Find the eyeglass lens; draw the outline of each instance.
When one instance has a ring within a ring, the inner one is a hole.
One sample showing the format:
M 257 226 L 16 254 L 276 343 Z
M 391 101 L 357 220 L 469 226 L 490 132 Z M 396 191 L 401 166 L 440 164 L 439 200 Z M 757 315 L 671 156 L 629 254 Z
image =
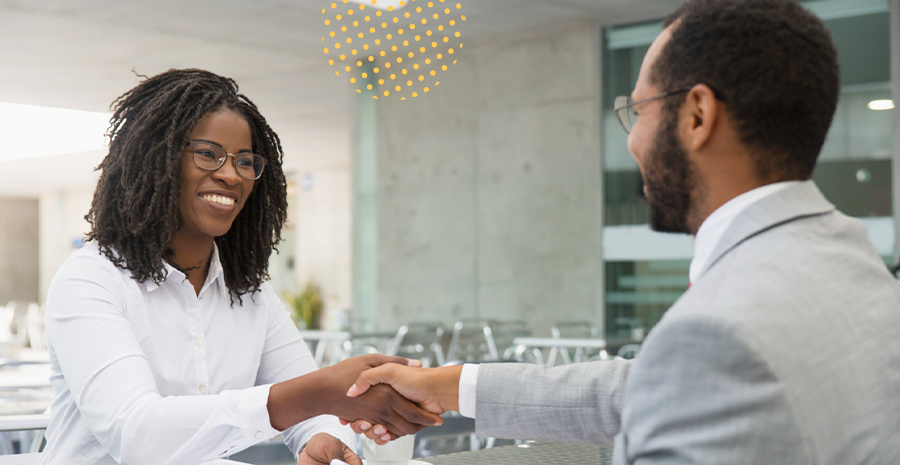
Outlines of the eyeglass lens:
M 202 169 L 211 171 L 219 169 L 225 162 L 229 155 L 223 148 L 214 144 L 198 141 L 191 141 L 190 145 L 193 155 L 193 160 L 195 165 Z M 232 155 L 234 159 L 233 163 L 238 174 L 244 178 L 254 180 L 259 178 L 265 166 L 265 159 L 258 155 L 251 153 L 239 153 Z
M 637 116 L 634 112 L 630 96 L 619 96 L 615 98 L 614 107 L 617 117 L 624 130 L 629 134 L 635 122 Z

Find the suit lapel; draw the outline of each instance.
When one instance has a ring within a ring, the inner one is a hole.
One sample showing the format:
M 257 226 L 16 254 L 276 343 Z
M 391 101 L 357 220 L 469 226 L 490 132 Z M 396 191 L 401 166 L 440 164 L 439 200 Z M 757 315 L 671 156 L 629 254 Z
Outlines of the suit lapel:
M 813 181 L 807 181 L 791 186 L 766 197 L 752 204 L 739 214 L 728 227 L 716 246 L 710 259 L 700 273 L 701 277 L 720 259 L 731 250 L 747 239 L 767 230 L 800 218 L 824 214 L 832 211 L 836 208 L 821 193 Z

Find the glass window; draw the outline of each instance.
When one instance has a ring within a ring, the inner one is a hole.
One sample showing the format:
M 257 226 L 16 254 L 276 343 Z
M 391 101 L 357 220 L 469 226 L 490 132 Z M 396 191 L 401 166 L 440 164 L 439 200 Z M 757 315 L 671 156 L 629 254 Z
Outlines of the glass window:
M 616 96 L 630 94 L 636 82 L 641 63 L 649 45 L 662 29 L 661 20 L 642 24 L 612 27 L 604 29 L 603 84 L 603 174 L 604 208 L 603 253 L 605 269 L 605 333 L 614 345 L 639 338 L 655 325 L 663 314 L 688 287 L 688 270 L 693 253 L 691 238 L 655 233 L 649 230 L 647 209 L 643 199 L 643 186 L 638 170 L 627 149 L 625 133 L 620 126 L 611 107 Z M 889 17 L 887 0 L 856 0 L 840 2 L 821 0 L 803 3 L 823 19 L 838 49 L 842 89 L 837 111 L 813 177 L 827 198 L 846 214 L 863 219 L 880 254 L 889 262 L 893 247 L 894 223 L 892 216 L 892 116 L 890 111 L 873 110 L 878 100 L 890 100 Z

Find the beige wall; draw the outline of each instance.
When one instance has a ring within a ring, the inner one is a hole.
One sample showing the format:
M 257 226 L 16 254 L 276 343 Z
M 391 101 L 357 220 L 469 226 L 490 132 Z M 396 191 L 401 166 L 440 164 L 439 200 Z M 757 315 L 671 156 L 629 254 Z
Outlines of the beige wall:
M 448 324 L 465 317 L 525 320 L 540 334 L 549 335 L 549 326 L 559 320 L 589 320 L 602 327 L 601 207 L 599 41 L 598 27 L 587 25 L 512 42 L 464 48 L 457 65 L 441 75 L 441 85 L 428 94 L 410 101 L 379 99 L 379 318 L 381 329 L 390 329 L 412 320 L 439 320 Z
M 40 234 L 35 234 L 34 240 L 40 247 L 39 260 L 40 265 L 39 292 L 39 301 L 44 302 L 51 281 L 57 270 L 70 255 L 79 248 L 75 242 L 84 237 L 89 228 L 89 224 L 84 219 L 90 208 L 93 192 L 92 188 L 72 190 L 58 191 L 41 194 L 38 201 L 40 208 Z
M 38 244 L 39 218 L 38 201 L 34 199 L 20 198 L 0 198 L 0 306 L 11 300 L 39 302 L 39 285 Z
M 348 309 L 352 307 L 351 224 L 351 182 L 349 165 L 337 165 L 297 171 L 293 177 L 294 182 L 291 211 L 291 226 L 294 238 L 296 284 L 302 287 L 306 282 L 313 282 L 321 287 L 326 309 Z

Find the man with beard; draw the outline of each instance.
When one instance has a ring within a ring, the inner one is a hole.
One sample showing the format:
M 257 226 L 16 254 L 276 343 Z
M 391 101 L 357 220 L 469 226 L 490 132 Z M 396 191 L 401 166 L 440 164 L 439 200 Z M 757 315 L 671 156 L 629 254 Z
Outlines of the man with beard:
M 696 235 L 690 274 L 692 284 L 648 336 L 636 360 L 583 363 L 553 368 L 521 364 L 497 364 L 417 369 L 388 364 L 362 373 L 348 395 L 356 395 L 376 383 L 390 383 L 398 392 L 436 413 L 454 409 L 475 419 L 478 436 L 614 444 L 614 464 L 825 464 L 900 463 L 900 290 L 869 241 L 863 224 L 836 211 L 810 179 L 835 110 L 840 87 L 836 51 L 822 22 L 794 0 L 690 0 L 665 20 L 665 29 L 648 49 L 632 96 L 618 98 L 614 107 L 628 135 L 628 146 L 644 179 L 653 230 Z

